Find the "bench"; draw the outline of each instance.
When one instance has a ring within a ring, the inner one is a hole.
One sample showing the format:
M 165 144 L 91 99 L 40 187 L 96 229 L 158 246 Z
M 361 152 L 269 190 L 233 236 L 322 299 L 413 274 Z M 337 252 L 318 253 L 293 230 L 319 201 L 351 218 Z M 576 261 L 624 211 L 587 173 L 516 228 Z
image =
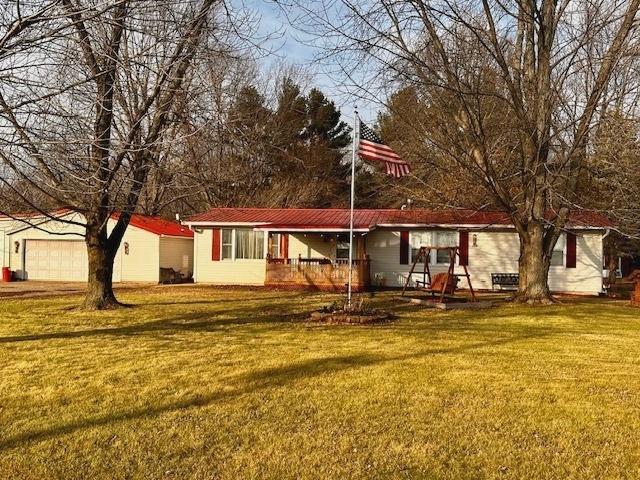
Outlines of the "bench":
M 503 287 L 513 287 L 517 288 L 519 284 L 519 273 L 492 273 L 491 276 L 492 286 L 492 290 L 495 286 L 499 286 L 502 290 Z

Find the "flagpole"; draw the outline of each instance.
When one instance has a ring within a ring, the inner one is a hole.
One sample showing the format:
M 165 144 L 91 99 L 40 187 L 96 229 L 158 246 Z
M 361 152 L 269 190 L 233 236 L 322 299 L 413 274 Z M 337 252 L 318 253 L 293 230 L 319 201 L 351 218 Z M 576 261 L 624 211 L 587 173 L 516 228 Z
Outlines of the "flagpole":
M 353 239 L 354 217 L 355 182 L 356 147 L 358 134 L 358 117 L 357 106 L 354 106 L 354 113 L 353 141 L 352 150 L 351 177 L 350 202 L 350 216 L 349 239 L 349 256 L 348 279 L 348 284 L 347 307 L 350 311 L 352 303 L 352 278 L 353 256 Z

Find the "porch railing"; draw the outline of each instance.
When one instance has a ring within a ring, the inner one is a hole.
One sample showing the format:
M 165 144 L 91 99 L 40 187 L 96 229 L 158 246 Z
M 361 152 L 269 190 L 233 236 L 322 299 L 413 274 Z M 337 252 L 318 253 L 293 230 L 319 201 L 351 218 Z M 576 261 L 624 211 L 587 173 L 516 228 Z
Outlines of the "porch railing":
M 326 290 L 343 290 L 348 282 L 349 271 L 347 259 L 339 259 L 333 260 L 326 258 L 273 258 L 267 257 L 265 285 L 270 286 L 293 286 L 315 288 Z M 370 285 L 370 263 L 369 258 L 353 260 L 352 281 L 354 288 L 362 290 Z

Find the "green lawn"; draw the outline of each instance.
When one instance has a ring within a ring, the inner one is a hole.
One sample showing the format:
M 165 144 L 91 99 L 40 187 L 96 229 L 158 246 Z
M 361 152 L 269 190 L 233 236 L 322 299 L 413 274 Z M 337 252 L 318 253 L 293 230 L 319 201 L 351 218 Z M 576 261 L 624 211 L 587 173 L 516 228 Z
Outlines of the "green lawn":
M 174 478 L 233 479 L 256 478 L 399 478 L 640 478 L 640 312 L 620 303 L 591 300 L 544 308 L 504 306 L 492 310 L 437 312 L 392 302 L 390 294 L 379 295 L 370 303 L 394 309 L 399 319 L 383 326 L 320 326 L 301 322 L 299 313 L 337 298 L 318 294 L 181 287 L 122 293 L 120 298 L 136 307 L 112 312 L 84 313 L 74 309 L 79 297 L 29 300 L 0 299 L 0 478 Z

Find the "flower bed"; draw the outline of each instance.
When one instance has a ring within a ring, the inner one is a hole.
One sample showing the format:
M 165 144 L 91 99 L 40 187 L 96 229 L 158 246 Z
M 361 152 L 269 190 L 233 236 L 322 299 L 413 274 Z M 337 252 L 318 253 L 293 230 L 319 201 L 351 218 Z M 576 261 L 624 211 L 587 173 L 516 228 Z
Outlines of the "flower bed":
M 308 319 L 309 321 L 330 324 L 372 324 L 388 322 L 394 318 L 390 313 L 379 310 L 365 308 L 363 298 L 358 298 L 349 308 L 346 303 L 342 304 L 336 302 L 311 313 Z

